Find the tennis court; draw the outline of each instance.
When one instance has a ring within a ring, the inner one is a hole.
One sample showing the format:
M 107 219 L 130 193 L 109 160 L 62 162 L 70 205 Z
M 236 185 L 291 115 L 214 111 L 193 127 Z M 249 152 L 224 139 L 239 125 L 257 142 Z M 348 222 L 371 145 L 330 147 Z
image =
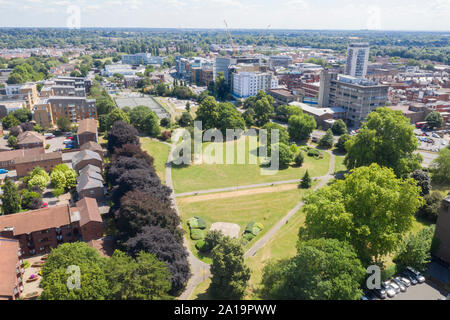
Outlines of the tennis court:
M 166 118 L 170 118 L 171 115 L 151 97 L 129 97 L 125 98 L 116 98 L 114 99 L 117 106 L 121 109 L 125 107 L 129 107 L 132 109 L 138 106 L 142 105 L 151 108 L 160 119 Z

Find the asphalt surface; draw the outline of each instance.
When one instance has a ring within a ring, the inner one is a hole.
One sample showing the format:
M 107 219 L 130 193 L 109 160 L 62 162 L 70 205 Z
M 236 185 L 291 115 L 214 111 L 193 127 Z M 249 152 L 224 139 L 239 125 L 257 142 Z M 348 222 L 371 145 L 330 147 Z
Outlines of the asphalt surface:
M 397 294 L 396 296 L 390 299 L 385 300 L 439 300 L 445 297 L 437 288 L 435 288 L 431 282 L 426 281 L 425 283 L 415 285 L 411 285 L 406 292 Z

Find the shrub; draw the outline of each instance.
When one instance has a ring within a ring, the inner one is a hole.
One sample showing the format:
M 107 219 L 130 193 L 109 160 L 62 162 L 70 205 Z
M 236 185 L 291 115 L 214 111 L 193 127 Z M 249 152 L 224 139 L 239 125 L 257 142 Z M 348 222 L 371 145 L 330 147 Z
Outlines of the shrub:
M 206 229 L 206 221 L 201 217 L 196 217 L 198 216 L 194 217 L 197 219 L 198 229 Z
M 205 241 L 206 240 L 201 240 L 197 241 L 197 242 L 195 246 L 200 252 L 206 252 L 210 250 L 211 249 Z
M 313 157 L 319 157 L 320 155 L 320 151 L 316 149 L 310 149 L 308 152 L 308 156 Z
M 299 151 L 296 156 L 295 155 L 294 161 L 296 165 L 296 166 L 301 167 L 304 161 L 304 156 L 302 151 Z
M 50 148 L 50 144 L 46 144 L 45 149 L 49 149 Z
M 187 223 L 191 230 L 192 229 L 198 229 L 198 222 L 197 218 L 194 217 L 189 219 L 188 218 Z
M 190 235 L 192 240 L 200 240 L 204 238 L 204 234 L 202 230 L 198 229 L 191 229 L 191 233 Z
M 245 233 L 243 236 L 244 239 L 248 241 L 250 241 L 254 239 L 255 237 L 256 236 L 251 233 Z
M 171 132 L 169 131 L 163 131 L 160 137 L 161 140 L 166 141 L 171 139 Z

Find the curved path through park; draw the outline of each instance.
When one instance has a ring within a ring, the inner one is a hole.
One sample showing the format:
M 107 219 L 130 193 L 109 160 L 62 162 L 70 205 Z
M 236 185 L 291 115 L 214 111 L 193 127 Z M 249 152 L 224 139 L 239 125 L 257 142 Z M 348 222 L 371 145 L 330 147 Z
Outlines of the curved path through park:
M 175 195 L 173 186 L 172 173 L 172 168 L 173 152 L 176 147 L 180 132 L 177 130 L 173 133 L 171 148 L 166 166 L 166 185 L 172 189 L 171 197 L 175 211 L 180 215 L 175 197 L 181 197 L 212 193 L 227 192 L 239 190 L 286 184 L 297 183 L 301 180 L 290 180 L 257 184 L 235 187 L 215 189 L 197 191 L 184 193 Z M 192 277 L 189 281 L 185 290 L 178 299 L 181 300 L 187 300 L 192 294 L 194 290 L 199 284 L 207 279 L 211 276 L 210 269 L 210 265 L 199 260 L 191 251 L 187 243 L 186 238 L 184 238 L 184 243 L 189 255 L 188 259 L 191 266 Z M 287 223 L 291 217 L 297 213 L 305 203 L 300 202 L 284 217 L 278 222 L 244 254 L 244 258 L 251 257 L 271 239 L 283 225 Z M 332 152 L 326 151 L 331 155 L 329 170 L 327 175 L 319 177 L 314 180 L 320 180 L 319 184 L 313 189 L 316 190 L 324 186 L 334 178 L 335 157 Z

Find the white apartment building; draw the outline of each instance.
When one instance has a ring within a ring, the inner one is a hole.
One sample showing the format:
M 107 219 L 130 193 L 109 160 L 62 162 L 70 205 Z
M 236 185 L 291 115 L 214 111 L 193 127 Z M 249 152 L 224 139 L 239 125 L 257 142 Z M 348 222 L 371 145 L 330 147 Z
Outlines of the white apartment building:
M 239 73 L 234 73 L 233 76 L 232 94 L 238 98 L 246 98 L 252 96 L 257 96 L 258 91 L 278 88 L 278 78 L 271 73 L 251 72 L 241 72 Z
M 355 77 L 361 78 L 365 78 L 367 71 L 370 50 L 369 43 L 353 43 L 348 46 L 347 55 L 346 74 Z

